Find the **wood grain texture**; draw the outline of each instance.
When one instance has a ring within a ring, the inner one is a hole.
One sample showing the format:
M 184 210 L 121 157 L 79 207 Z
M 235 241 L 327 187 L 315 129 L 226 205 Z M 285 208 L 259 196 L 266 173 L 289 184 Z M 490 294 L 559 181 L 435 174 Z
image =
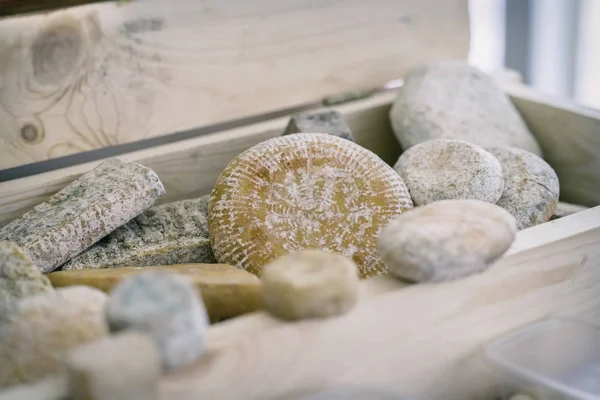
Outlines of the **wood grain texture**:
M 288 117 L 277 119 L 205 136 L 130 153 L 119 157 L 125 160 L 139 162 L 157 172 L 166 189 L 166 194 L 161 202 L 173 201 L 202 195 L 210 192 L 218 176 L 230 161 L 241 152 L 264 140 L 280 135 L 288 124 Z M 373 151 L 390 164 L 395 162 L 400 152 L 399 145 L 392 132 L 386 115 L 395 93 L 387 93 L 383 95 L 335 107 L 344 116 L 358 143 Z M 11 181 L 0 182 L 0 227 L 47 198 L 78 177 L 103 161 L 92 162 Z
M 504 392 L 507 381 L 484 361 L 481 353 L 487 343 L 527 324 L 552 316 L 570 316 L 600 325 L 600 206 L 541 225 L 520 231 L 508 252 L 488 270 L 478 275 L 442 284 L 399 285 L 396 289 L 391 283 L 363 281 L 360 285 L 377 288 L 375 296 L 363 295 L 357 307 L 345 316 L 330 319 L 283 323 L 261 312 L 211 326 L 208 337 L 208 353 L 194 365 L 161 377 L 159 398 L 172 400 L 213 399 L 294 399 L 293 394 L 341 385 L 378 387 L 398 391 L 409 398 L 435 400 L 494 399 Z M 20 399 L 24 389 L 20 388 L 0 396 L 2 400 Z M 51 394 L 62 388 L 60 379 L 55 377 Z M 51 382 L 37 387 L 47 389 Z
M 322 321 L 308 321 L 282 326 L 268 331 L 247 334 L 226 346 L 210 353 L 193 368 L 165 377 L 161 383 L 161 398 L 179 400 L 196 398 L 243 399 L 285 398 L 294 392 L 319 389 L 336 385 L 361 385 L 394 389 L 410 398 L 438 400 L 494 399 L 502 390 L 503 380 L 484 365 L 479 353 L 485 343 L 526 324 L 550 316 L 575 316 L 599 324 L 600 292 L 600 207 L 520 232 L 512 250 L 486 273 L 450 283 L 435 285 L 417 285 L 383 294 L 363 304 L 344 317 Z
M 48 13 L 0 20 L 0 146 L 3 150 L 0 169 L 113 145 L 126 143 L 317 100 L 329 94 L 378 86 L 404 75 L 407 69 L 420 63 L 448 57 L 466 59 L 469 46 L 468 0 L 376 0 L 369 2 L 358 0 L 259 0 L 248 2 L 233 0 L 135 0 L 87 5 Z
M 592 207 L 600 204 L 600 112 L 585 107 L 565 99 L 545 96 L 519 85 L 506 85 L 505 90 L 510 95 L 511 99 L 524 118 L 529 128 L 536 137 L 542 148 L 544 158 L 555 170 L 559 178 L 561 201 Z
M 528 87 L 509 85 L 506 89 L 547 154 L 547 160 L 558 174 L 561 186 L 561 199 L 571 203 L 589 206 L 600 205 L 600 114 L 566 100 L 558 101 L 539 95 Z M 172 201 L 199 196 L 210 192 L 218 176 L 230 160 L 241 152 L 263 140 L 279 135 L 285 128 L 289 119 L 286 117 L 231 130 L 139 151 L 128 153 L 120 158 L 142 163 L 156 171 L 167 189 L 163 202 Z M 399 145 L 391 130 L 388 114 L 395 92 L 387 92 L 362 100 L 334 107 L 341 112 L 355 136 L 358 143 L 375 152 L 389 164 L 395 163 L 401 152 Z M 0 183 L 0 227 L 22 214 L 101 162 L 101 160 L 38 175 Z

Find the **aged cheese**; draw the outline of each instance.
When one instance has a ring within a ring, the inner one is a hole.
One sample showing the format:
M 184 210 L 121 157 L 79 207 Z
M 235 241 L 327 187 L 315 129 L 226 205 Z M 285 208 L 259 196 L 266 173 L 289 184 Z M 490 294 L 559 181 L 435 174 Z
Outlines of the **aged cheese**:
M 40 379 L 63 371 L 62 360 L 67 351 L 79 345 L 101 338 L 108 333 L 103 312 L 107 296 L 102 292 L 89 287 L 80 286 L 61 289 L 24 298 L 14 304 L 9 313 L 5 308 L 0 316 L 0 388 L 23 383 L 31 383 Z
M 351 258 L 359 267 L 360 276 L 364 278 L 382 273 L 386 268 L 375 250 L 378 231 L 392 218 L 414 206 L 402 178 L 390 167 L 372 152 L 352 142 L 328 134 L 304 133 L 278 137 L 262 142 L 236 157 L 220 175 L 212 192 L 209 204 L 209 228 L 212 247 L 217 261 L 245 269 L 258 275 L 267 263 L 291 251 L 312 248 L 327 250 Z
M 158 384 L 161 372 L 159 355 L 152 339 L 141 333 L 132 331 L 108 336 L 96 341 L 84 344 L 70 351 L 65 357 L 65 362 L 70 390 L 70 400 L 158 400 Z
M 277 317 L 287 320 L 296 320 L 308 318 L 323 318 L 343 314 L 353 308 L 357 302 L 359 281 L 357 265 L 350 259 L 337 254 L 311 249 L 289 253 L 273 261 L 265 266 L 261 275 L 263 302 L 265 309 Z
M 0 239 L 14 241 L 29 255 L 36 267 L 45 273 L 52 271 L 143 211 L 152 206 L 166 192 L 157 175 L 151 170 L 136 163 L 110 158 L 91 171 L 83 175 L 51 197 L 45 202 L 37 205 L 30 211 L 0 229 Z
M 260 286 L 260 281 L 258 277 L 242 269 L 223 264 L 178 264 L 166 266 L 126 267 L 104 269 L 86 269 L 66 271 L 56 271 L 46 275 L 55 287 L 60 287 L 76 285 L 87 285 L 109 293 L 113 288 L 127 277 L 146 271 L 161 271 L 181 274 L 189 278 L 200 292 L 211 320 L 216 321 L 233 317 L 261 309 Z
M 205 349 L 204 341 L 208 325 L 208 317 L 202 299 L 189 278 L 179 274 L 162 271 L 146 271 L 130 276 L 114 288 L 110 293 L 106 308 L 106 316 L 110 331 L 114 333 L 126 330 L 136 330 L 152 337 L 159 351 L 162 369 L 168 371 L 190 364 L 200 357 Z
M 472 199 L 496 203 L 502 195 L 504 184 L 502 168 L 499 162 L 493 155 L 476 145 L 460 140 L 436 139 L 423 142 L 411 147 L 400 156 L 394 168 L 403 178 L 416 205 L 425 205 L 439 200 L 450 199 Z
M 52 286 L 47 276 L 41 273 L 33 264 L 30 258 L 15 243 L 7 241 L 0 241 L 0 303 L 5 303 L 12 300 L 18 300 L 22 298 L 53 290 Z
M 315 132 L 331 134 L 347 140 L 355 141 L 351 131 L 340 112 L 335 110 L 327 110 L 316 112 L 307 112 L 292 116 L 284 132 L 284 135 L 299 133 L 311 133 Z
M 501 163 L 505 179 L 505 186 L 502 196 L 497 204 L 511 213 L 517 219 L 517 228 L 520 230 L 549 221 L 556 209 L 559 197 L 559 180 L 553 168 L 541 158 L 530 152 L 516 148 L 487 148 Z
M 507 95 L 498 87 L 491 78 L 476 68 L 462 61 L 446 60 L 414 68 L 404 78 L 404 84 L 399 90 L 389 114 L 393 129 L 403 149 L 407 149 L 426 140 L 440 138 L 465 140 L 483 147 L 510 146 L 519 147 L 541 156 L 541 148 Z
M 483 271 L 503 254 L 514 241 L 516 234 L 516 222 L 513 216 L 502 208 L 494 204 L 477 200 L 443 200 L 427 205 L 418 207 L 393 219 L 381 232 L 378 244 L 381 257 L 386 263 L 391 273 L 400 278 L 415 282 L 440 282 L 456 279 Z
M 215 262 L 209 239 L 206 214 L 207 198 L 201 198 L 178 201 L 152 207 L 124 225 L 120 227 L 91 247 L 69 261 L 62 266 L 62 270 L 70 270 L 86 268 L 112 268 L 126 266 L 145 266 L 166 265 L 182 263 L 210 263 Z

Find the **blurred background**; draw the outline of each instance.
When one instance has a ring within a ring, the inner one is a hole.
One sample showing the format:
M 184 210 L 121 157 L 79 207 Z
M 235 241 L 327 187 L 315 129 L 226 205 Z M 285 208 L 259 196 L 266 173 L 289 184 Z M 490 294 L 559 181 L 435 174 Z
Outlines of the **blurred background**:
M 510 68 L 520 72 L 525 82 L 544 94 L 568 97 L 588 107 L 600 108 L 600 0 L 469 0 L 472 31 L 470 62 L 487 72 L 503 68 Z

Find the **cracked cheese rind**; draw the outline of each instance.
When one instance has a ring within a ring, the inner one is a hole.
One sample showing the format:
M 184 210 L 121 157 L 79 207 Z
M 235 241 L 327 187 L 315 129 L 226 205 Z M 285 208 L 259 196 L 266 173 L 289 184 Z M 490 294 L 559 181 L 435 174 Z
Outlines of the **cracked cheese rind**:
M 48 199 L 20 217 L 0 229 L 0 239 L 9 240 L 18 244 L 30 257 L 35 265 L 44 273 L 50 272 L 80 253 L 114 230 L 150 207 L 165 194 L 165 190 L 157 175 L 150 169 L 133 162 L 124 162 L 118 159 L 109 159 L 80 177 Z
M 310 248 L 316 248 L 340 254 L 350 258 L 358 265 L 361 278 L 378 275 L 386 270 L 376 251 L 376 242 L 379 231 L 390 219 L 413 207 L 413 202 L 401 177 L 374 153 L 350 141 L 327 134 L 315 133 L 302 133 L 273 138 L 258 144 L 236 157 L 221 174 L 212 190 L 208 211 L 211 242 L 216 259 L 221 263 L 233 265 L 259 275 L 264 265 L 288 252 Z
M 559 181 L 556 173 L 548 163 L 534 154 L 518 148 L 489 148 L 485 150 L 493 154 L 501 163 L 505 179 L 505 187 L 501 197 L 496 204 L 506 209 L 516 218 L 518 231 L 527 228 L 549 221 L 556 209 L 559 197 Z

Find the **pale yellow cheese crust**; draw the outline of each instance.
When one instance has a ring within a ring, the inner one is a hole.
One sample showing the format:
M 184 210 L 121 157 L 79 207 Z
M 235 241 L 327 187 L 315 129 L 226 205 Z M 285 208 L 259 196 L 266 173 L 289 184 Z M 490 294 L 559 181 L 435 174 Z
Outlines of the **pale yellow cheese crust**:
M 208 220 L 212 248 L 218 261 L 242 268 L 260 276 L 262 267 L 272 260 L 295 250 L 316 248 L 350 257 L 358 265 L 361 278 L 378 275 L 387 269 L 377 254 L 376 244 L 379 232 L 393 217 L 413 207 L 413 203 L 401 177 L 374 153 L 352 142 L 328 134 L 302 133 L 269 139 L 251 148 L 232 160 L 220 176 L 211 194 L 208 209 Z

